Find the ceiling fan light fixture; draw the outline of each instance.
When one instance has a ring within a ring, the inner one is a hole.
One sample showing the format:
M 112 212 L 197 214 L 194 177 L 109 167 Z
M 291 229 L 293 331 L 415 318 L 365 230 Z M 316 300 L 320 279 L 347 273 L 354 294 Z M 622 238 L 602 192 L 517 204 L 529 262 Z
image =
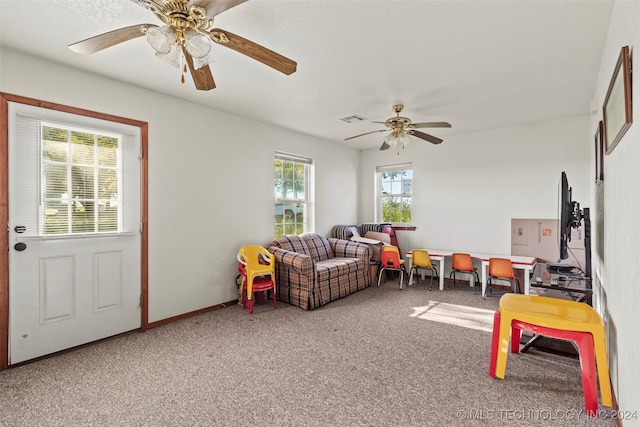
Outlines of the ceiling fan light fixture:
M 213 61 L 212 51 L 211 46 L 212 42 L 210 38 L 193 30 L 187 30 L 184 34 L 179 37 L 175 30 L 169 26 L 164 26 L 160 27 L 150 27 L 146 29 L 147 42 L 155 51 L 157 57 L 175 67 L 180 67 L 182 50 L 181 42 L 189 55 L 193 57 L 194 68 L 199 69 L 207 65 Z
M 194 69 L 197 70 L 213 62 L 214 62 L 213 56 L 210 52 L 210 54 L 202 58 L 194 57 L 193 58 Z
M 169 54 L 171 50 L 176 43 L 177 38 L 175 33 L 169 26 L 164 26 L 162 27 L 150 27 L 146 29 L 146 33 L 147 41 L 151 47 L 155 50 L 157 54 L 164 55 Z
M 389 146 L 397 148 L 397 154 L 399 155 L 400 148 L 404 149 L 405 145 L 409 144 L 411 141 L 411 139 L 407 133 L 400 129 L 395 129 L 385 137 L 383 142 Z
M 170 65 L 175 66 L 173 67 L 179 68 L 181 64 L 181 58 L 182 52 L 180 48 L 176 45 L 172 45 L 172 46 L 169 52 L 165 54 L 159 53 L 161 52 L 156 52 L 156 56 L 164 61 Z
M 211 48 L 211 42 L 210 38 L 202 34 L 200 34 L 194 31 L 188 31 L 185 35 L 185 47 L 187 51 L 192 57 L 197 58 L 203 58 L 210 54 Z
M 397 132 L 393 131 L 385 137 L 384 142 L 385 142 L 392 147 L 403 147 L 411 142 L 411 138 L 403 131 Z
M 197 70 L 213 62 L 214 61 L 212 47 L 212 42 L 210 38 L 205 35 L 189 29 L 185 34 L 185 38 L 184 45 L 187 52 L 193 59 L 194 68 Z

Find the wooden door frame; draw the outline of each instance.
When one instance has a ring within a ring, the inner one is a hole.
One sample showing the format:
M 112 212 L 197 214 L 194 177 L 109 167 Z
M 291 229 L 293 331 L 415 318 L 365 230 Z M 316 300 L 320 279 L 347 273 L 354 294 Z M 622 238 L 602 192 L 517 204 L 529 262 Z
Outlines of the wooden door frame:
M 16 95 L 0 92 L 0 121 L 1 125 L 0 140 L 0 223 L 6 227 L 3 233 L 0 229 L 0 249 L 2 253 L 0 257 L 0 371 L 8 368 L 9 354 L 9 273 L 8 268 L 9 262 L 8 219 L 8 203 L 9 199 L 8 178 L 8 103 L 13 102 L 99 119 L 130 125 L 139 128 L 141 133 L 141 159 L 140 170 L 141 186 L 140 190 L 141 228 L 141 275 L 140 279 L 141 291 L 141 331 L 149 328 L 148 317 L 148 154 L 148 123 L 131 119 L 68 106 Z

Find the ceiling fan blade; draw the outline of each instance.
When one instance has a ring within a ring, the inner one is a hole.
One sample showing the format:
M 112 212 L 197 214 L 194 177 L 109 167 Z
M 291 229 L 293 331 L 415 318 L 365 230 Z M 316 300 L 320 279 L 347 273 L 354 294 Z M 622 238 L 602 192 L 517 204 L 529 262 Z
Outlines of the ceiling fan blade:
M 238 5 L 247 1 L 248 0 L 192 0 L 188 2 L 187 7 L 188 8 L 193 5 L 201 6 L 206 10 L 208 18 L 211 18 L 221 13 Z
M 414 128 L 450 128 L 452 124 L 445 122 L 424 122 L 422 123 L 414 123 L 410 125 L 409 126 L 409 127 Z
M 235 50 L 283 73 L 289 75 L 296 71 L 297 63 L 281 55 L 262 46 L 234 34 L 224 30 L 218 29 L 212 29 L 209 33 L 212 40 L 217 43 Z
M 385 142 L 383 142 L 383 143 L 379 149 L 381 151 L 386 150 L 390 148 L 390 145 Z
M 139 37 L 144 36 L 146 28 L 153 27 L 157 27 L 157 25 L 151 24 L 141 24 L 122 28 L 98 35 L 69 45 L 68 48 L 77 53 L 86 54 L 91 54 L 129 40 Z
M 351 137 L 345 138 L 345 141 L 348 140 L 356 138 L 362 136 L 374 133 L 387 131 L 387 129 L 381 129 L 383 130 L 378 130 L 365 133 L 357 135 Z
M 409 134 L 417 137 L 426 141 L 430 142 L 434 144 L 440 144 L 443 140 L 434 136 L 418 131 L 413 130 L 408 132 Z
M 192 56 L 185 50 L 187 49 L 183 47 L 183 53 L 185 58 L 194 82 L 196 89 L 205 91 L 213 89 L 216 87 L 210 68 L 208 64 L 198 69 L 195 69 Z

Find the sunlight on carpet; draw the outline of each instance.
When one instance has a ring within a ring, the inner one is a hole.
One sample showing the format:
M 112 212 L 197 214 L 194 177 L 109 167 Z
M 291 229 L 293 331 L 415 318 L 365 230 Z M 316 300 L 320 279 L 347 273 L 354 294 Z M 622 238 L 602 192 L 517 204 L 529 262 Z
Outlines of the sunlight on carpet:
M 438 302 L 436 301 L 429 301 L 428 305 L 420 307 L 413 307 L 414 312 L 409 316 L 441 323 L 445 323 L 454 325 L 488 332 L 492 332 L 493 328 L 493 318 L 495 311 L 491 310 L 459 305 Z

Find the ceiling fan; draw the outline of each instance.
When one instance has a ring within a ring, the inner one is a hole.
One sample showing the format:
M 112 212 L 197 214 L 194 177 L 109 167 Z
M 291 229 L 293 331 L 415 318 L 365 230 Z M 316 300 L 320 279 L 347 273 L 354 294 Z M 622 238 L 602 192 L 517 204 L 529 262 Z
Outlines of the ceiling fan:
M 296 62 L 253 42 L 225 30 L 213 27 L 213 21 L 215 16 L 248 0 L 130 0 L 152 12 L 166 25 L 142 24 L 122 28 L 92 37 L 67 46 L 73 51 L 79 53 L 90 54 L 129 40 L 146 35 L 147 41 L 156 52 L 156 56 L 177 67 L 183 66 L 182 83 L 188 66 L 197 89 L 207 91 L 216 87 L 209 65 L 213 60 L 211 47 L 213 43 L 220 44 L 252 58 L 287 75 L 296 71 L 297 66 Z
M 348 140 L 373 133 L 391 131 L 385 138 L 379 150 L 387 150 L 393 146 L 397 147 L 399 153 L 400 147 L 405 148 L 403 147 L 411 141 L 410 135 L 438 145 L 444 140 L 414 129 L 419 128 L 450 128 L 451 124 L 444 122 L 432 122 L 412 123 L 411 119 L 400 116 L 400 112 L 404 109 L 404 104 L 394 104 L 393 109 L 397 116 L 390 118 L 383 122 L 372 122 L 383 124 L 388 128 L 369 132 L 344 139 Z

